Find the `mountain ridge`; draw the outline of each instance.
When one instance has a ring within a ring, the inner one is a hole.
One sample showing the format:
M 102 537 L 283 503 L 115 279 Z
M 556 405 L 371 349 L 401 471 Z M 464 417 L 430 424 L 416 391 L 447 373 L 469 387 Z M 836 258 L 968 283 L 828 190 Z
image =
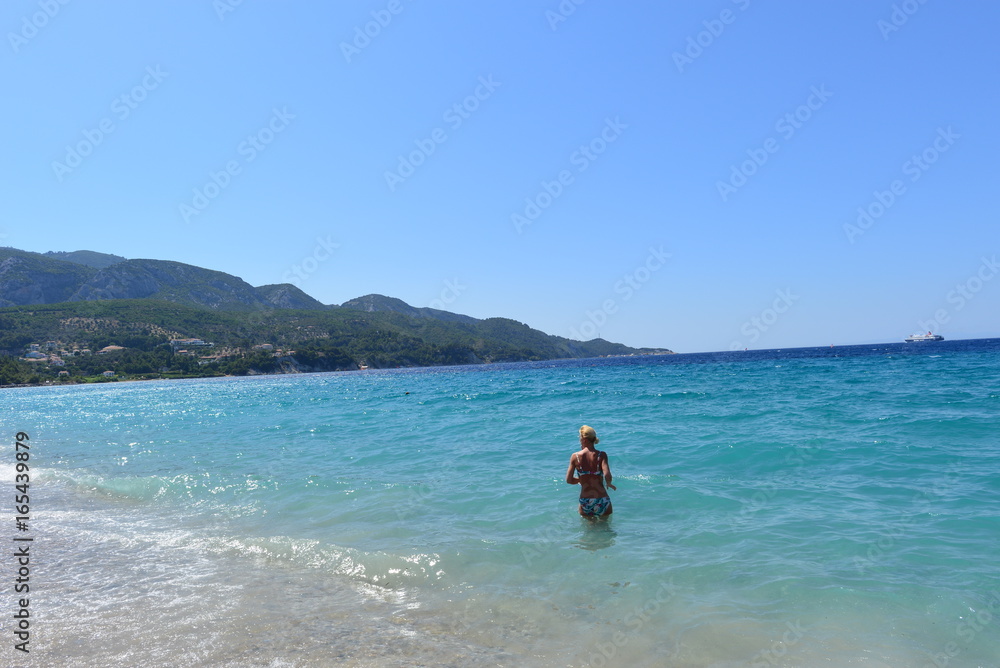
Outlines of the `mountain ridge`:
M 427 307 L 413 307 L 400 299 L 373 293 L 347 301 L 340 305 L 341 308 L 351 308 L 368 312 L 381 312 L 388 311 L 400 313 L 414 317 L 428 317 L 451 322 L 478 322 L 479 319 L 469 316 Z
M 497 317 L 482 319 L 432 308 L 414 307 L 397 298 L 371 293 L 337 305 L 325 305 L 289 283 L 254 286 L 231 274 L 170 260 L 131 259 L 90 251 L 36 253 L 0 247 L 0 323 L 0 350 L 11 356 L 37 340 L 72 342 L 76 347 L 122 345 L 149 352 L 168 341 L 166 330 L 191 338 L 217 341 L 237 358 L 265 345 L 299 350 L 295 362 L 285 367 L 311 368 L 303 359 L 319 365 L 317 370 L 336 370 L 351 366 L 419 366 L 671 352 L 665 349 L 635 348 L 599 339 L 584 342 L 551 335 L 509 318 Z M 80 329 L 80 322 L 98 323 L 87 329 Z M 117 339 L 133 341 L 132 347 Z
M 51 258 L 80 264 L 94 268 L 101 269 L 116 263 L 128 259 L 121 256 L 85 250 L 79 250 L 70 252 L 60 251 L 49 251 L 43 254 L 44 255 Z
M 11 248 L 0 248 L 0 307 L 94 300 L 151 298 L 220 310 L 236 310 L 282 308 L 328 308 L 293 285 L 254 287 L 237 277 L 227 273 L 169 260 L 131 259 L 90 251 L 34 253 Z

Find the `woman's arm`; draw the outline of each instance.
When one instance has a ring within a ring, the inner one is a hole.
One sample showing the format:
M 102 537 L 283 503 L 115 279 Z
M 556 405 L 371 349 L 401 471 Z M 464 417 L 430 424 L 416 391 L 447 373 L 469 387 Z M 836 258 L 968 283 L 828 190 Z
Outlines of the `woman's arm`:
M 566 484 L 579 484 L 580 481 L 578 477 L 575 476 L 575 452 L 570 458 L 569 464 L 566 475 Z
M 618 489 L 612 484 L 612 475 L 610 469 L 607 453 L 604 453 L 604 457 L 602 459 L 602 468 L 604 475 L 606 486 L 614 490 Z

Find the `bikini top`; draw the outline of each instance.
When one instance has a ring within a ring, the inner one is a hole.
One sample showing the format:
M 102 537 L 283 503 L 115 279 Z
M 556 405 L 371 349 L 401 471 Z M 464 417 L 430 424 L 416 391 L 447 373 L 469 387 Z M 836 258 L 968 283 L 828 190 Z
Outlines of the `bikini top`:
M 587 471 L 580 468 L 576 468 L 576 472 L 577 476 L 590 475 L 603 476 L 603 471 L 600 466 L 602 461 L 602 459 L 606 454 L 602 451 L 597 451 L 597 457 L 596 464 L 598 470 L 594 471 Z

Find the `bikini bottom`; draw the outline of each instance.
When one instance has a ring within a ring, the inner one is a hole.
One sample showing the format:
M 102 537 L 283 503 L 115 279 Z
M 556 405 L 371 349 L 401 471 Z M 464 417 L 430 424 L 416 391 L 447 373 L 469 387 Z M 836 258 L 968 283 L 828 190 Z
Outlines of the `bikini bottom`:
M 579 501 L 583 514 L 591 516 L 599 516 L 603 515 L 611 504 L 611 498 L 606 496 L 598 498 L 580 498 Z

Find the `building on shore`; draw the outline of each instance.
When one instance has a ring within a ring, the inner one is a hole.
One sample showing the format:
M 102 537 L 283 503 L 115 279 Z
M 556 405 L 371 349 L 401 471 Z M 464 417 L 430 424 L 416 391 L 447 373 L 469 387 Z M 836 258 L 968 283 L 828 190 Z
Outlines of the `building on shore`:
M 196 338 L 188 338 L 186 339 L 171 339 L 170 344 L 173 352 L 177 353 L 180 349 L 184 349 L 196 347 L 209 347 L 215 344 Z

